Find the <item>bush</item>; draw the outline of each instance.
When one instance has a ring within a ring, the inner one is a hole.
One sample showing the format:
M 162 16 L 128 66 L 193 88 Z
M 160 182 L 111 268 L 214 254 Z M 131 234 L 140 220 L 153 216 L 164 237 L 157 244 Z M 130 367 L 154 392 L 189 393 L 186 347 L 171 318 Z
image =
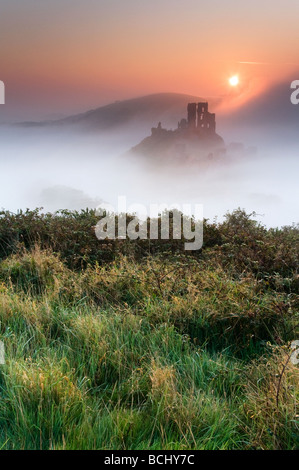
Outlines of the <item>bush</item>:
M 29 252 L 24 250 L 17 254 L 11 255 L 0 263 L 0 280 L 6 283 L 10 283 L 17 288 L 33 294 L 40 294 L 47 289 L 53 289 L 59 278 L 62 278 L 66 270 L 59 257 L 49 250 L 42 251 L 38 246 L 35 246 L 33 250 Z
M 204 247 L 198 252 L 185 253 L 180 240 L 97 241 L 93 228 L 97 221 L 94 211 L 41 214 L 38 210 L 15 214 L 0 213 L 0 340 L 4 342 L 6 363 L 0 367 L 0 449 L 182 449 L 298 449 L 298 368 L 288 360 L 290 350 L 288 340 L 298 339 L 298 227 L 273 230 L 260 226 L 245 211 L 237 210 L 227 216 L 223 223 L 205 223 Z

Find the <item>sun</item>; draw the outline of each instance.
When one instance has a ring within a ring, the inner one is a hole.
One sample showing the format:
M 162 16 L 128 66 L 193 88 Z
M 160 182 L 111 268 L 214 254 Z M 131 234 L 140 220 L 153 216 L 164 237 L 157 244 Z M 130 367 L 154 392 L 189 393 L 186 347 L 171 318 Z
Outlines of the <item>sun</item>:
M 236 75 L 229 78 L 229 84 L 234 87 L 238 85 L 239 83 L 239 77 Z

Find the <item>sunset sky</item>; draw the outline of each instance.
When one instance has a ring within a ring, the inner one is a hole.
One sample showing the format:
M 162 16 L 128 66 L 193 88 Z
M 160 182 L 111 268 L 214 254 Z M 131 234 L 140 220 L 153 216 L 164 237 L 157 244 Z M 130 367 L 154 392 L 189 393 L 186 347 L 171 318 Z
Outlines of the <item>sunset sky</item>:
M 113 101 L 158 92 L 175 92 L 203 96 L 221 96 L 233 93 L 242 95 L 240 103 L 283 80 L 299 78 L 294 72 L 299 69 L 299 30 L 298 26 L 299 10 L 299 0 L 252 0 L 248 1 L 232 0 L 163 0 L 147 2 L 138 0 L 0 0 L 0 79 L 6 84 L 6 105 L 0 109 L 2 120 L 46 117 L 56 113 L 73 113 Z M 231 89 L 228 79 L 236 73 L 241 81 L 236 90 Z

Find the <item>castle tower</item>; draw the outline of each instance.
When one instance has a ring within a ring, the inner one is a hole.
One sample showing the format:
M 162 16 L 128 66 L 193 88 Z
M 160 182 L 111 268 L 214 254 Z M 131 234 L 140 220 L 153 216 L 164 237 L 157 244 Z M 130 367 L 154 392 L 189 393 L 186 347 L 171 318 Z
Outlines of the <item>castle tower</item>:
M 184 120 L 181 121 L 178 126 L 179 129 L 186 128 L 190 129 L 195 130 L 201 135 L 206 135 L 215 134 L 216 130 L 215 113 L 210 113 L 208 110 L 208 102 L 200 102 L 198 103 L 189 103 L 187 109 L 188 115 L 188 119 L 183 122 Z
M 208 112 L 208 103 L 206 102 L 201 102 L 197 104 L 197 127 L 200 132 L 205 133 L 215 133 L 216 127 L 215 119 L 215 115 L 213 112 L 213 114 Z
M 196 103 L 189 103 L 187 108 L 188 114 L 188 127 L 194 129 L 196 128 L 196 110 L 197 106 Z
M 208 103 L 206 102 L 199 102 L 197 106 L 197 117 L 198 115 L 197 126 L 198 128 L 204 130 L 207 128 L 208 108 Z
M 216 132 L 216 128 L 215 113 L 208 113 L 208 128 L 209 132 L 214 133 Z

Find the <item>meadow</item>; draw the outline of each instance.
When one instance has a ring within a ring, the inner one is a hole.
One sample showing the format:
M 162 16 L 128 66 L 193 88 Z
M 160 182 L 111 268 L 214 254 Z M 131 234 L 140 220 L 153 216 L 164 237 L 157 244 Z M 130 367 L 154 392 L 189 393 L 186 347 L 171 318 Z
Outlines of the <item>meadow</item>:
M 298 260 L 299 230 L 297 226 L 269 229 L 256 222 L 253 215 L 239 209 L 228 215 L 222 223 L 204 221 L 204 248 L 195 252 L 184 252 L 184 240 L 109 240 L 98 241 L 93 229 L 98 219 L 94 211 L 43 213 L 38 210 L 16 213 L 0 211 L 0 338 L 5 348 L 5 364 L 0 365 L 0 449 L 106 449 L 120 450 L 149 449 L 255 449 L 299 449 L 299 366 L 292 361 L 291 341 L 299 340 L 298 289 Z

